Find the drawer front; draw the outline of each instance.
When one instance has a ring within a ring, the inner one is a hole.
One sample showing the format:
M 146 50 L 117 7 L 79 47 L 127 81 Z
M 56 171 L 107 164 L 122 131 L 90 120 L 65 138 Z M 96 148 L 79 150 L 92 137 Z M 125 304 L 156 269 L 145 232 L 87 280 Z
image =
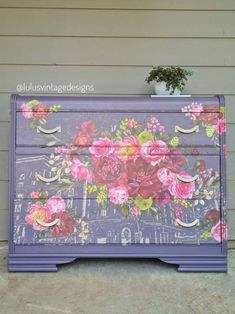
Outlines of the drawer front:
M 93 199 L 64 199 L 57 195 L 46 200 L 15 200 L 14 211 L 14 244 L 73 244 L 77 245 L 100 244 L 112 243 L 119 244 L 172 244 L 177 243 L 187 244 L 216 243 L 220 242 L 218 231 L 220 212 L 220 200 L 206 201 L 203 206 L 199 204 L 189 208 L 184 208 L 179 205 L 171 206 L 173 205 L 164 206 L 156 211 L 152 210 L 143 210 L 139 213 L 135 208 L 131 209 L 127 209 L 114 204 L 109 201 L 101 203 Z
M 135 198 L 140 196 L 146 199 L 150 197 L 160 205 L 171 201 L 174 199 L 187 200 L 194 199 L 220 199 L 220 157 L 216 155 L 214 156 L 200 155 L 183 155 L 178 148 L 174 154 L 162 155 L 155 155 L 154 163 L 140 152 L 123 159 L 119 158 L 119 151 L 114 152 L 109 156 L 96 157 L 87 149 L 75 154 L 17 155 L 16 160 L 16 185 L 15 198 L 31 198 L 34 192 L 38 193 L 40 190 L 41 198 L 51 196 L 58 192 L 63 198 L 83 198 L 84 192 L 91 198 L 95 199 L 102 196 L 101 191 L 104 187 L 107 191 L 105 198 L 110 197 L 113 188 L 120 186 L 125 188 L 128 198 Z
M 147 141 L 161 140 L 167 143 L 168 147 L 183 146 L 189 147 L 194 146 L 219 147 L 220 143 L 220 134 L 225 130 L 219 127 L 222 120 L 219 112 L 211 113 L 201 113 L 200 119 L 196 116 L 194 120 L 184 112 L 180 113 L 165 113 L 105 112 L 52 112 L 45 116 L 41 113 L 40 119 L 30 118 L 26 118 L 21 112 L 17 112 L 17 146 L 55 146 L 67 144 L 72 144 L 78 146 L 90 146 L 96 140 L 101 137 L 107 136 L 114 142 L 118 141 L 128 136 L 135 136 L 140 145 Z

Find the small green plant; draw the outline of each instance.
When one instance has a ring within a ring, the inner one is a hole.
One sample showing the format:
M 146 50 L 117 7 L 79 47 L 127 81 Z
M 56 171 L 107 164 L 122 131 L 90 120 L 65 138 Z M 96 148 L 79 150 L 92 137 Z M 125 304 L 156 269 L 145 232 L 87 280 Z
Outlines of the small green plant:
M 153 81 L 160 82 L 165 82 L 167 90 L 168 90 L 172 89 L 170 94 L 173 94 L 176 89 L 178 89 L 182 92 L 184 88 L 185 84 L 185 83 L 188 79 L 188 76 L 192 76 L 193 72 L 189 70 L 184 69 L 180 67 L 175 67 L 173 66 L 169 67 L 153 66 L 153 68 L 150 72 L 148 77 L 145 80 L 148 84 Z

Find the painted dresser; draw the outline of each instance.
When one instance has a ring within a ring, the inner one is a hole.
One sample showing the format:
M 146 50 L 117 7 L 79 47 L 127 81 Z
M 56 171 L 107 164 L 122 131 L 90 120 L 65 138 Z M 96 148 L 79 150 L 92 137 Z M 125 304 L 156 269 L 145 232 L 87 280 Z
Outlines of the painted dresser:
M 226 129 L 224 96 L 204 97 L 72 97 L 23 96 L 12 95 L 11 100 L 10 160 L 9 173 L 10 180 L 9 197 L 10 206 L 9 229 L 9 271 L 56 271 L 58 264 L 67 263 L 76 259 L 97 257 L 112 258 L 154 258 L 177 265 L 179 271 L 218 271 L 225 272 L 227 268 L 227 241 L 226 204 L 225 135 Z

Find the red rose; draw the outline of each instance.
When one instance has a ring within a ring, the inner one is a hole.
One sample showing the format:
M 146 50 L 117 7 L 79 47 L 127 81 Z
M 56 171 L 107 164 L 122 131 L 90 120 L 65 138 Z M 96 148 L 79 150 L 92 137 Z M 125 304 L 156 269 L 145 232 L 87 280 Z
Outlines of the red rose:
M 93 168 L 94 181 L 95 181 L 100 184 L 107 184 L 114 183 L 118 185 L 123 184 L 125 184 L 126 180 L 126 170 L 125 163 L 116 157 L 111 155 L 112 156 L 105 157 L 107 156 L 98 159 L 94 161 L 94 170 Z
M 212 105 L 206 105 L 203 107 L 203 111 L 200 115 L 201 120 L 206 124 L 212 125 L 216 125 L 219 118 L 219 106 L 214 104 L 210 104 Z
M 59 224 L 52 227 L 51 232 L 52 237 L 67 237 L 70 233 L 74 232 L 74 225 L 73 227 L 74 221 L 69 215 L 66 211 L 61 211 L 57 213 L 54 213 L 51 218 L 52 221 L 56 219 L 60 219 L 60 220 Z
M 82 133 L 84 132 L 79 131 L 75 137 L 74 140 L 74 144 L 78 146 L 85 146 L 85 147 L 90 145 L 91 143 L 91 137 L 86 133 Z
M 204 160 L 197 160 L 195 163 L 195 167 L 197 171 L 201 172 L 205 170 L 206 168 L 206 164 Z
M 170 155 L 167 155 L 165 158 L 166 164 L 167 162 L 167 167 L 171 169 L 175 170 L 181 167 L 185 164 L 187 160 L 186 156 L 182 154 L 181 150 L 177 149 L 176 150 L 172 150 Z
M 159 190 L 156 195 L 154 199 L 155 203 L 158 205 L 162 206 L 166 204 L 171 200 L 171 196 L 167 190 Z
M 157 191 L 162 187 L 162 183 L 159 180 L 156 174 L 158 168 L 156 166 L 152 166 L 141 158 L 140 157 L 136 159 L 137 160 L 127 162 L 128 188 L 129 186 L 129 195 L 134 197 L 139 195 L 144 198 L 149 198 L 150 196 L 153 197 L 157 195 Z
M 42 103 L 39 103 L 33 107 L 33 116 L 39 119 L 43 119 L 46 118 L 49 113 L 49 110 L 47 105 Z
M 84 133 L 86 133 L 90 135 L 91 137 L 94 136 L 97 131 L 97 129 L 95 123 L 91 120 L 87 120 L 83 122 L 80 125 L 80 130 Z
M 213 209 L 215 210 L 210 210 L 206 212 L 204 216 L 206 220 L 211 221 L 215 221 L 220 219 L 220 211 Z

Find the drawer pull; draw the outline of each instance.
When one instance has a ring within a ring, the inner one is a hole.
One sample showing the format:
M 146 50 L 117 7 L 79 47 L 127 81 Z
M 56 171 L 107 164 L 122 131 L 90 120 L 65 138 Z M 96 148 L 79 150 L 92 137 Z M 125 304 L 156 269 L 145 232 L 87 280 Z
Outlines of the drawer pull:
M 196 225 L 199 225 L 199 219 L 195 219 L 193 222 L 189 223 L 183 222 L 179 219 L 178 218 L 174 221 L 176 221 L 176 223 L 184 227 L 188 228 L 192 227 Z
M 46 223 L 40 220 L 41 219 L 36 219 L 37 224 L 38 224 L 44 227 L 51 227 L 59 224 L 60 223 L 60 219 L 56 218 L 58 219 L 55 219 L 54 221 Z
M 58 180 L 60 177 L 60 173 L 58 172 L 54 177 L 50 178 L 46 178 L 42 176 L 41 175 L 36 173 L 35 176 L 36 180 L 39 180 L 46 183 L 51 183 Z
M 61 126 L 58 126 L 53 129 L 48 130 L 43 128 L 44 127 L 38 126 L 37 127 L 37 133 L 52 134 L 57 132 L 60 133 L 61 131 Z
M 194 127 L 190 129 L 186 129 L 182 128 L 179 126 L 175 126 L 175 130 L 176 134 L 178 132 L 186 134 L 190 134 L 195 132 L 199 132 L 199 126 L 194 126 Z
M 176 176 L 176 178 L 180 181 L 187 183 L 190 183 L 196 181 L 198 179 L 199 175 L 198 174 L 193 177 L 187 178 L 188 177 L 183 177 L 179 175 Z

